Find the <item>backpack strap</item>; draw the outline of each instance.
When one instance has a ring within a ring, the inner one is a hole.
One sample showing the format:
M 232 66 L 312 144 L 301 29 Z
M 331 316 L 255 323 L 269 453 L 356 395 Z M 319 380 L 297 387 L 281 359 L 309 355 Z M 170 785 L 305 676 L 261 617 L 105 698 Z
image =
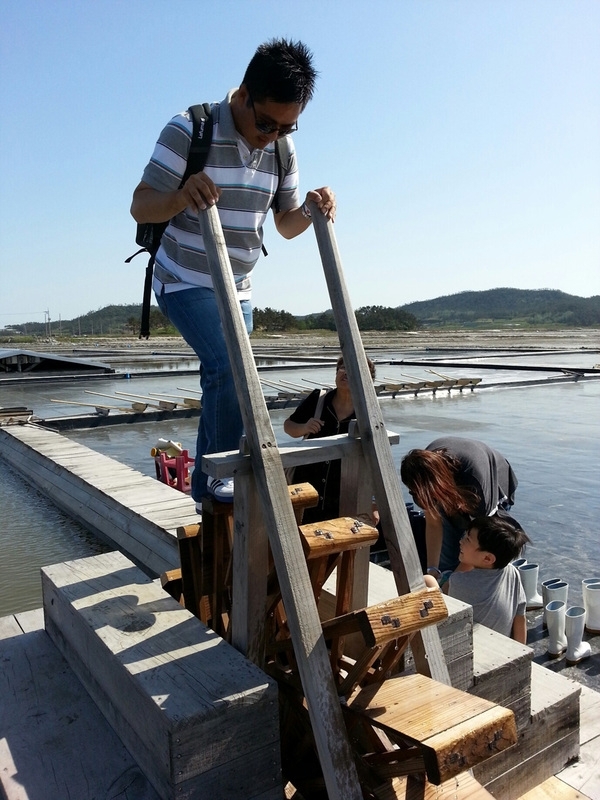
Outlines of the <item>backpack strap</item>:
M 213 126 L 212 111 L 209 103 L 190 106 L 188 110 L 192 120 L 192 132 L 191 141 L 186 168 L 179 187 L 182 187 L 191 175 L 201 171 L 205 166 L 212 141 Z M 151 233 L 151 243 L 127 259 L 126 264 L 134 257 L 145 250 L 151 254 L 146 268 L 143 295 L 139 338 L 149 338 L 150 332 L 150 311 L 154 263 L 162 235 L 167 226 L 167 221 L 159 226 L 153 225 L 138 226 L 138 232 L 141 227 Z M 144 242 L 143 237 L 138 243 Z
M 278 181 L 272 204 L 275 213 L 279 213 L 280 209 L 279 200 L 279 189 L 289 169 L 290 151 L 287 137 L 283 137 L 275 140 L 275 153 L 278 171 Z M 261 248 L 264 256 L 268 256 L 268 253 L 263 243 Z
M 325 397 L 327 393 L 327 389 L 321 389 L 315 411 L 315 419 L 321 419 L 324 405 Z
M 190 106 L 188 110 L 192 119 L 193 126 L 191 143 L 188 158 L 187 165 L 179 188 L 181 188 L 192 174 L 200 172 L 205 166 L 212 141 L 213 122 L 210 104 L 206 103 Z
M 319 391 L 319 395 L 316 406 L 314 414 L 314 419 L 321 419 L 326 395 L 328 390 L 323 388 Z M 305 434 L 302 439 L 306 439 L 310 436 L 307 434 Z
M 275 212 L 279 213 L 280 209 L 279 200 L 279 191 L 285 177 L 289 170 L 290 152 L 288 137 L 286 136 L 275 140 L 275 153 L 278 171 L 278 183 L 272 204 Z

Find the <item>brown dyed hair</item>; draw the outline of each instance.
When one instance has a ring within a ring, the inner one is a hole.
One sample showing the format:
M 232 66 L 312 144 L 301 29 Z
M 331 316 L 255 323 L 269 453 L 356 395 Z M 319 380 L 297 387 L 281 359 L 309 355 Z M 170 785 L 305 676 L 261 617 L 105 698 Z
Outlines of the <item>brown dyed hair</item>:
M 403 459 L 401 465 L 401 478 L 417 504 L 426 511 L 438 511 L 449 517 L 457 513 L 474 513 L 479 501 L 474 492 L 466 487 L 458 487 L 455 477 L 460 463 L 444 449 L 434 451 L 413 449 Z

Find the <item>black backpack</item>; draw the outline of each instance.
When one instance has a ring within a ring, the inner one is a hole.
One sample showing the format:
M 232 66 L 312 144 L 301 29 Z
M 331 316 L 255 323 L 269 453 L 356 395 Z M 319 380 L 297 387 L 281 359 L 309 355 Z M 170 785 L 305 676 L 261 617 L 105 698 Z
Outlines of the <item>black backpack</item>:
M 143 223 L 137 225 L 136 242 L 141 248 L 125 260 L 128 264 L 133 258 L 143 252 L 148 252 L 150 256 L 145 275 L 139 338 L 149 338 L 150 305 L 154 264 L 163 233 L 170 221 L 158 223 Z M 210 104 L 192 105 L 189 110 L 193 125 L 192 136 L 187 165 L 179 187 L 183 186 L 190 176 L 201 171 L 205 166 L 212 141 L 213 123 Z M 275 210 L 279 212 L 278 189 L 286 173 L 289 160 L 289 152 L 284 138 L 275 140 L 275 148 L 278 170 L 278 184 L 273 203 Z M 268 254 L 263 244 L 263 253 Z

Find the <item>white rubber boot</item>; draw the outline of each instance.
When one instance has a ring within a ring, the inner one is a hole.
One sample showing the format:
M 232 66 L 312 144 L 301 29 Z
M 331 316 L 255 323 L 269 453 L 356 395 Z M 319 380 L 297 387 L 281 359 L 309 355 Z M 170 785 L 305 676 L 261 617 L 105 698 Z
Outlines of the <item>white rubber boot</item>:
M 590 656 L 591 652 L 591 647 L 589 643 L 582 641 L 584 631 L 586 616 L 586 611 L 584 607 L 580 606 L 574 606 L 567 610 L 565 618 L 565 632 L 568 644 L 566 656 L 566 660 L 569 665 L 577 664 L 582 660 Z
M 555 601 L 550 602 L 546 607 L 548 628 L 548 645 L 547 654 L 552 658 L 557 658 L 564 652 L 567 647 L 567 642 L 565 631 L 566 603 L 562 601 Z
M 526 604 L 527 610 L 542 608 L 542 598 L 537 589 L 537 583 L 539 571 L 539 565 L 528 563 L 518 568 L 518 570 L 526 596 Z
M 511 562 L 516 569 L 517 569 L 527 564 L 527 559 L 525 558 L 518 558 Z
M 547 601 L 544 607 L 546 623 L 546 628 L 548 625 L 548 617 L 546 609 L 549 603 L 553 601 L 563 601 L 566 607 L 569 587 L 567 582 L 561 580 L 546 587 L 546 593 Z
M 584 606 L 586 610 L 586 618 L 585 627 L 588 632 L 594 634 L 600 633 L 600 581 L 592 581 L 588 579 L 583 592 L 584 598 Z
M 553 585 L 559 583 L 563 582 L 561 578 L 553 578 L 545 581 L 541 583 L 542 588 L 543 614 L 542 621 L 542 625 L 543 629 L 547 629 L 546 608 L 547 604 L 553 599 L 563 599 L 566 603 L 566 594 L 564 598 L 552 598 L 548 597 L 548 587 Z

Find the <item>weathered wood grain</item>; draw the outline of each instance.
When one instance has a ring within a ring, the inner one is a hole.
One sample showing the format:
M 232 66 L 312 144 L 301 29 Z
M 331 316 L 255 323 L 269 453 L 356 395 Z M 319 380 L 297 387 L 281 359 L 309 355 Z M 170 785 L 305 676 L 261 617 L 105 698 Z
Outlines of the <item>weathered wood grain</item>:
M 517 740 L 516 728 L 512 711 L 420 675 L 413 675 L 390 679 L 377 686 L 359 690 L 347 705 L 350 711 L 367 717 L 375 725 L 382 728 L 393 741 L 401 741 L 405 738 L 420 744 L 423 750 L 428 779 L 437 784 L 466 770 L 515 744 Z
M 334 519 L 300 526 L 302 544 L 307 560 L 317 559 L 333 554 L 368 547 L 378 539 L 378 533 L 376 528 L 349 517 Z
M 307 703 L 322 770 L 331 800 L 360 800 L 362 795 L 333 680 L 325 644 L 312 593 L 306 562 L 303 555 L 281 460 L 242 316 L 217 209 L 213 206 L 199 215 L 219 311 L 241 411 L 256 485 L 294 645 L 294 651 Z
M 440 785 L 435 785 L 422 778 L 414 776 L 393 779 L 388 784 L 375 789 L 376 800 L 438 800 L 442 797 L 448 796 L 454 800 L 490 800 L 493 796 L 467 772 L 457 777 L 445 782 Z
M 73 442 L 58 434 L 25 425 L 0 430 L 0 454 L 18 471 L 72 517 L 103 539 L 113 543 L 136 562 L 157 575 L 178 566 L 177 546 L 175 536 L 176 526 L 197 519 L 192 499 L 169 487 Z
M 313 202 L 313 223 L 348 377 L 361 437 L 363 453 L 378 505 L 381 523 L 399 595 L 424 586 L 422 571 L 392 456 L 381 411 L 370 374 L 357 322 L 345 283 L 332 222 L 328 222 Z M 414 637 L 412 648 L 420 672 L 448 684 L 450 679 L 436 628 L 427 628 Z
M 249 797 L 266 791 L 265 779 L 275 783 L 279 778 L 277 692 L 275 684 L 165 593 L 121 554 L 112 553 L 43 568 L 42 573 L 46 629 L 116 732 L 160 794 L 164 798 L 199 797 L 204 784 L 212 797 L 225 799 L 231 795 L 215 793 L 217 770 L 227 771 L 233 763 L 238 784 L 245 777 Z M 260 785 L 254 790 L 252 776 L 260 776 Z
M 531 722 L 520 730 L 516 747 L 510 751 L 504 752 L 477 766 L 474 771 L 475 777 L 486 786 L 506 786 L 507 796 L 516 797 L 557 772 L 571 759 L 577 755 L 579 747 L 579 685 L 533 662 L 532 666 L 531 705 Z

